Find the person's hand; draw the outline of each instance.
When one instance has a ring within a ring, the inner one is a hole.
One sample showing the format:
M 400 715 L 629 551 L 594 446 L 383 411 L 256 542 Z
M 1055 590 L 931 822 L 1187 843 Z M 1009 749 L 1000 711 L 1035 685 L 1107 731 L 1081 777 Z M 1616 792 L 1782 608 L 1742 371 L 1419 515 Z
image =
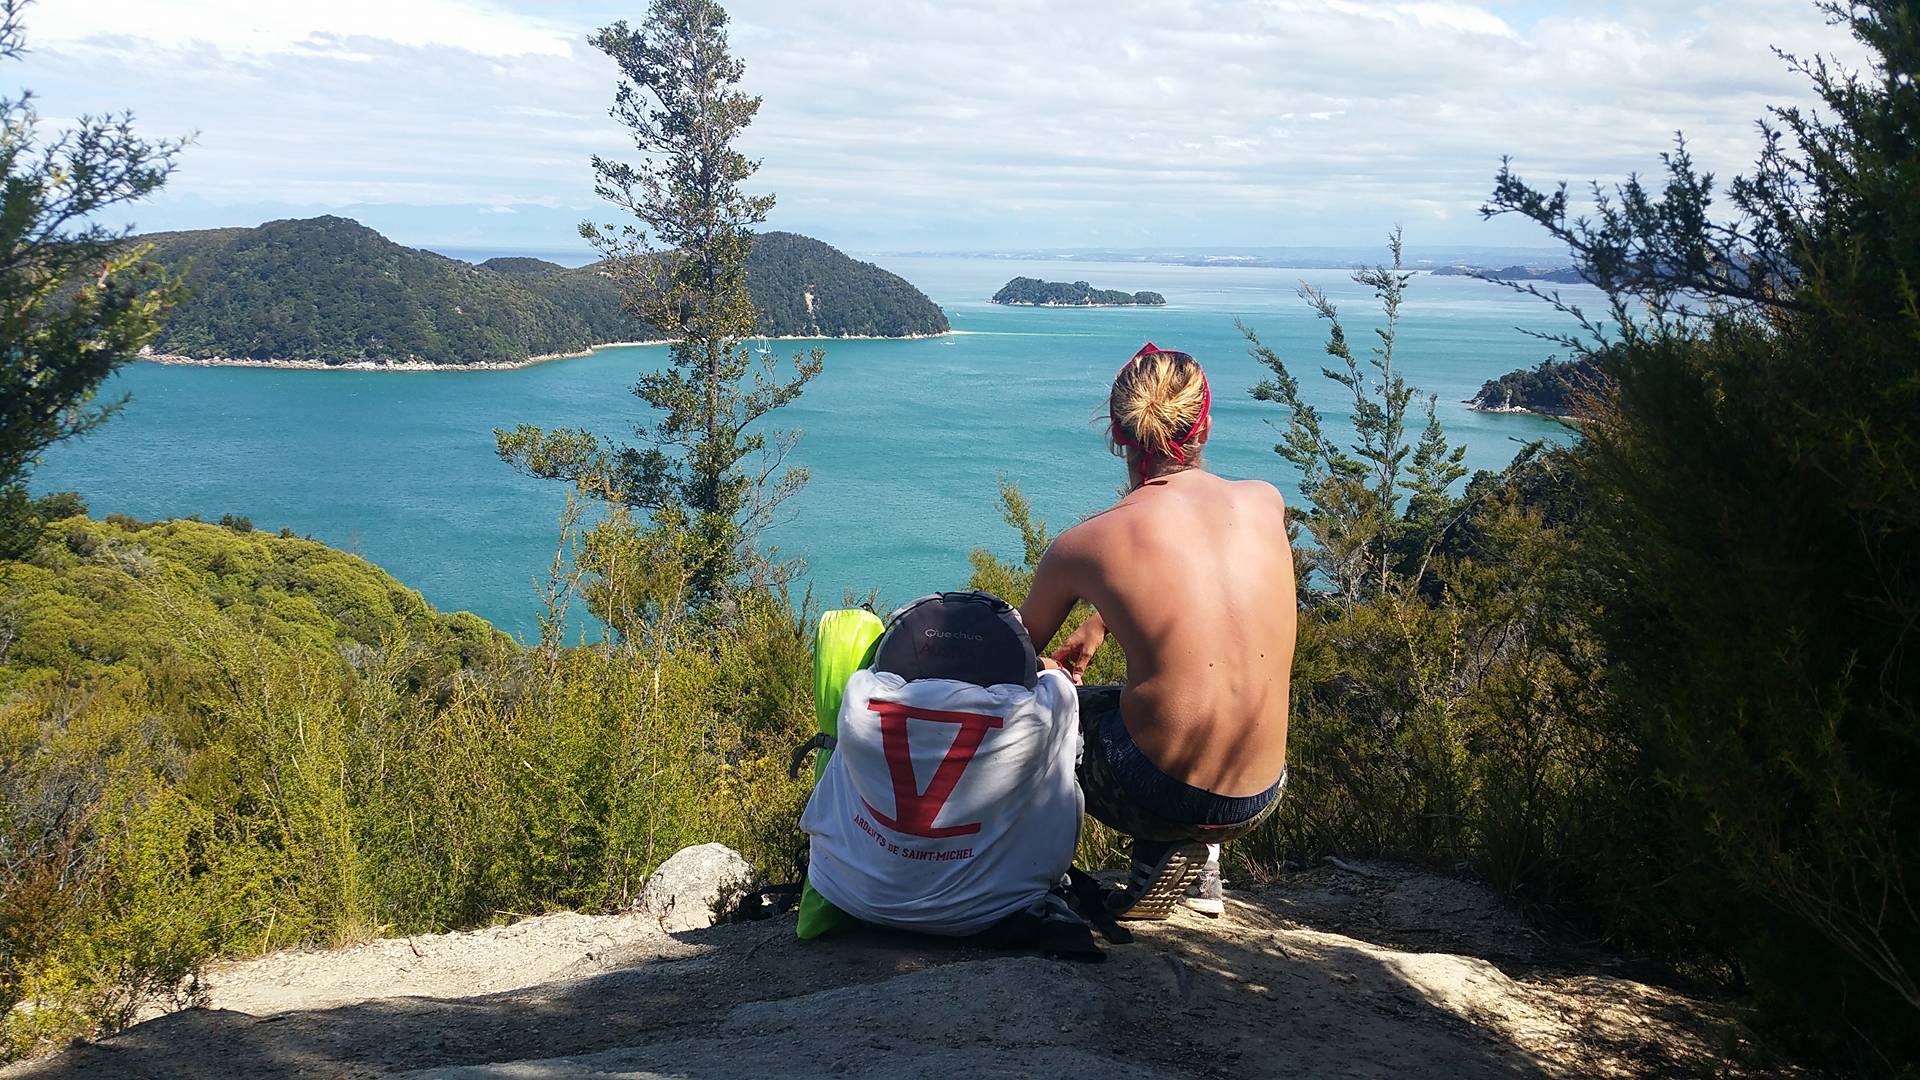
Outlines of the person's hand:
M 1079 685 L 1082 681 L 1079 673 L 1070 670 L 1057 660 L 1050 656 L 1041 656 L 1039 660 L 1039 665 L 1042 671 L 1059 671 L 1068 676 L 1074 684 Z
M 1106 637 L 1106 628 L 1102 619 L 1096 614 L 1081 624 L 1053 653 L 1050 659 L 1077 684 L 1082 683 L 1084 674 L 1095 653 Z

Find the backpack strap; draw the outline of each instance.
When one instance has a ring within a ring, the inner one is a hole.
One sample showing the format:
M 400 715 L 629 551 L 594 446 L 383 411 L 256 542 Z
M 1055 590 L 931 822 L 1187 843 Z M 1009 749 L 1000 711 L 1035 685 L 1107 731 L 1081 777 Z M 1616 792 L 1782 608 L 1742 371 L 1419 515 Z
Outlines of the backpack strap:
M 836 736 L 823 732 L 819 732 L 795 749 L 790 757 L 788 773 L 790 779 L 797 779 L 806 762 L 808 756 L 816 750 L 827 750 L 830 754 L 837 746 Z
M 1065 891 L 1077 911 L 1111 944 L 1130 944 L 1134 941 L 1133 933 L 1118 922 L 1108 910 L 1105 901 L 1108 890 L 1094 877 L 1076 866 L 1069 866 Z
M 1049 892 L 1029 907 L 1005 917 L 973 937 L 981 944 L 997 948 L 1036 951 L 1051 957 L 1097 963 L 1107 959 L 1095 940 L 1092 928 L 1057 892 Z

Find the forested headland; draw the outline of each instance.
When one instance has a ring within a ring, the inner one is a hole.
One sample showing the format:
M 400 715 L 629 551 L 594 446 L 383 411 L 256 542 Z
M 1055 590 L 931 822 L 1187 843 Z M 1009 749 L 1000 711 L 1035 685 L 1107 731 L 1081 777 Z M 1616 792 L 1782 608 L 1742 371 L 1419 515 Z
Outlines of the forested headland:
M 1492 412 L 1528 412 L 1550 417 L 1578 418 L 1590 415 L 1594 410 L 1589 398 L 1604 391 L 1605 381 L 1599 364 L 1591 358 L 1583 356 L 1572 360 L 1545 360 L 1534 368 L 1514 371 L 1487 381 L 1468 403 L 1476 410 Z
M 157 354 L 199 359 L 319 361 L 328 364 L 512 364 L 615 342 L 660 340 L 665 336 L 631 311 L 604 263 L 569 268 L 535 259 L 496 259 L 477 265 L 397 244 L 361 224 L 338 216 L 274 221 L 256 227 L 151 234 L 134 239 L 152 245 L 151 259 L 183 282 L 186 292 L 151 344 Z M 760 313 L 754 332 L 769 337 L 897 337 L 945 333 L 950 327 L 941 309 L 910 283 L 876 266 L 854 260 L 823 242 L 789 233 L 769 232 L 753 237 L 747 275 Z

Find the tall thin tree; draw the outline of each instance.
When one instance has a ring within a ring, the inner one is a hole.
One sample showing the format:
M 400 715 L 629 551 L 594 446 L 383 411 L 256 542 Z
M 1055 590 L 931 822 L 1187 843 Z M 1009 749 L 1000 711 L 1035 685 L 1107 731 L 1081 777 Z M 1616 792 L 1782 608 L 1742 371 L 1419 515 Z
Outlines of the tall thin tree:
M 496 434 L 501 458 L 533 475 L 574 481 L 622 508 L 651 513 L 653 528 L 673 533 L 671 548 L 685 565 L 685 599 L 696 605 L 722 598 L 746 571 L 768 571 L 755 546 L 778 506 L 806 482 L 806 471 L 785 465 L 797 434 L 764 430 L 762 419 L 794 400 L 823 366 L 821 350 L 795 356 L 789 372 L 742 343 L 754 331 L 758 315 L 746 281 L 753 226 L 763 223 L 775 199 L 742 189 L 760 166 L 734 146 L 757 113 L 761 100 L 738 89 L 745 65 L 729 52 L 725 9 L 711 0 L 656 0 L 638 29 L 619 21 L 597 32 L 591 43 L 618 63 L 622 77 L 610 114 L 627 128 L 641 157 L 636 164 L 594 157 L 597 194 L 633 217 L 622 225 L 585 223 L 581 232 L 606 258 L 605 267 L 624 287 L 633 312 L 672 342 L 669 364 L 643 375 L 633 390 L 659 417 L 635 429 L 639 445 L 617 446 L 580 430 L 543 431 L 529 425 Z

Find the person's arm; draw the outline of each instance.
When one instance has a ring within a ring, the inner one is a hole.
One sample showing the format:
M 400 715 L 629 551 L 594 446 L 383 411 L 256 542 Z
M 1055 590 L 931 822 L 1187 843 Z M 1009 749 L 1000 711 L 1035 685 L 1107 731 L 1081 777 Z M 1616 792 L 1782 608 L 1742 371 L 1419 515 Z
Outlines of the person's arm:
M 1036 568 L 1026 599 L 1020 606 L 1021 618 L 1038 652 L 1044 653 L 1080 597 L 1075 577 L 1076 546 L 1073 529 L 1054 540 Z

